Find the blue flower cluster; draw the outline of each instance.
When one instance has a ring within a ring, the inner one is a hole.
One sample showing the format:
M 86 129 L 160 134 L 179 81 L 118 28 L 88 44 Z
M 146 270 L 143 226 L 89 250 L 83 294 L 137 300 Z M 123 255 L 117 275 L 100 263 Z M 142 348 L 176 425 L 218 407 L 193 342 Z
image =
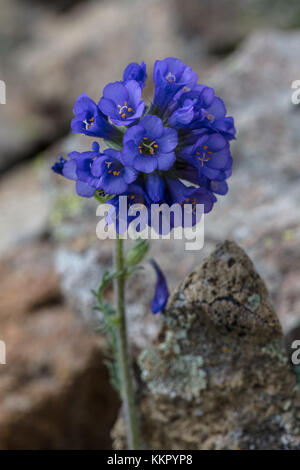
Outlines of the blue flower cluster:
M 155 89 L 153 102 L 147 106 L 142 98 L 142 93 L 147 77 L 145 64 L 130 63 L 123 72 L 123 79 L 105 86 L 100 100 L 97 105 L 87 94 L 78 96 L 73 109 L 75 116 L 71 124 L 73 132 L 104 139 L 107 148 L 101 151 L 98 142 L 93 142 L 91 151 L 70 153 L 68 161 L 62 158 L 53 166 L 53 170 L 76 182 L 76 191 L 80 196 L 91 197 L 98 192 L 114 196 L 109 202 L 117 207 L 119 195 L 127 195 L 129 205 L 140 201 L 148 207 L 154 203 L 181 204 L 188 203 L 204 205 L 204 212 L 209 212 L 217 200 L 216 195 L 225 195 L 228 190 L 226 179 L 231 175 L 232 161 L 230 150 L 230 141 L 235 138 L 234 118 L 226 116 L 226 108 L 221 98 L 215 96 L 213 88 L 203 85 L 197 84 L 198 75 L 178 58 L 167 58 L 155 61 L 153 73 Z

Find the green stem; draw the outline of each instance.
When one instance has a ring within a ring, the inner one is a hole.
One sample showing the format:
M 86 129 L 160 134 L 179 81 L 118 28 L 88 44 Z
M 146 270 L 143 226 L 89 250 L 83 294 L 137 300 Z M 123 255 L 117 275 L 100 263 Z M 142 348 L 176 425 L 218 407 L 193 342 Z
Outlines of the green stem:
M 130 359 L 128 350 L 126 324 L 125 303 L 125 274 L 120 274 L 115 280 L 115 299 L 119 323 L 117 330 L 118 354 L 118 359 L 121 388 L 121 392 L 123 403 L 128 443 L 128 449 L 133 450 L 139 450 L 140 446 L 139 431 L 137 421 L 137 413 L 135 403 L 135 399 L 133 386 Z M 124 273 L 123 240 L 117 235 L 115 246 L 115 272 Z

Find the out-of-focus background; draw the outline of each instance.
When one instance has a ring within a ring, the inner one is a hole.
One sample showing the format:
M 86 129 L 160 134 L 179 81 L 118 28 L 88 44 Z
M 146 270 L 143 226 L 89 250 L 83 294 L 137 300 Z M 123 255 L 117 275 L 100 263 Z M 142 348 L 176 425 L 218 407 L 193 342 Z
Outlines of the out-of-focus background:
M 286 335 L 290 337 L 300 326 L 300 107 L 291 103 L 291 83 L 300 78 L 300 3 L 296 0 L 185 0 L 125 0 L 79 1 L 0 0 L 0 79 L 6 82 L 6 104 L 0 104 L 0 340 L 5 341 L 7 349 L 6 365 L 0 365 L 0 449 L 107 449 L 111 447 L 110 431 L 119 410 L 118 398 L 110 386 L 103 359 L 105 352 L 104 339 L 92 331 L 96 321 L 90 289 L 96 287 L 102 272 L 111 265 L 112 242 L 96 240 L 96 201 L 82 200 L 75 195 L 73 184 L 51 173 L 50 168 L 59 154 L 65 155 L 72 150 L 89 149 L 91 141 L 88 137 L 70 134 L 72 105 L 78 95 L 85 91 L 97 102 L 106 82 L 119 80 L 128 62 L 145 60 L 148 67 L 149 83 L 145 92 L 149 98 L 152 91 L 151 74 L 154 61 L 168 56 L 179 57 L 198 72 L 200 82 L 215 87 L 216 93 L 224 99 L 229 113 L 235 117 L 238 137 L 232 148 L 235 160 L 233 175 L 229 181 L 229 194 L 220 200 L 205 220 L 205 246 L 200 252 L 185 251 L 183 241 L 152 241 L 152 254 L 159 260 L 172 288 L 220 242 L 229 237 L 238 242 L 254 260 L 257 269 L 265 280 Z M 151 315 L 149 305 L 155 280 L 149 268 L 129 283 L 128 294 L 131 339 L 133 352 L 137 353 L 155 337 L 159 327 L 159 318 Z

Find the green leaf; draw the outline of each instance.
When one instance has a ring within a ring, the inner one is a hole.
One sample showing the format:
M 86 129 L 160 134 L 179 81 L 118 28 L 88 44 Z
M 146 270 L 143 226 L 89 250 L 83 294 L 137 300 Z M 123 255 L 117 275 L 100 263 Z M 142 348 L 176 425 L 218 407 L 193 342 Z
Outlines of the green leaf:
M 100 308 L 104 309 L 103 308 L 103 292 L 106 286 L 114 279 L 120 275 L 121 274 L 116 272 L 112 273 L 109 273 L 109 271 L 105 271 L 102 278 L 99 288 L 98 287 L 97 297 Z
M 130 266 L 126 268 L 124 274 L 126 279 L 128 279 L 131 275 L 140 270 L 142 270 L 145 268 L 142 266 L 131 266 L 130 268 Z

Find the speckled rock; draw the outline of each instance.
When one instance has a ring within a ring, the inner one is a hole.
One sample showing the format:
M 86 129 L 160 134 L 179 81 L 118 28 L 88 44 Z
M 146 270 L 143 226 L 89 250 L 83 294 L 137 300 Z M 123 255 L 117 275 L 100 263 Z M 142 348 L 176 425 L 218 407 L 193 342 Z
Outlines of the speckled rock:
M 268 293 L 264 283 L 255 270 L 251 261 L 242 249 L 233 242 L 227 241 L 217 247 L 210 257 L 191 273 L 172 296 L 164 316 L 164 325 L 157 343 L 142 352 L 139 360 L 142 378 L 145 384 L 141 389 L 140 409 L 142 418 L 143 436 L 147 446 L 153 449 L 300 449 L 300 399 L 294 376 L 290 368 L 282 341 L 281 327 L 275 312 L 268 298 Z M 115 447 L 122 447 L 122 423 L 118 422 L 114 431 Z

